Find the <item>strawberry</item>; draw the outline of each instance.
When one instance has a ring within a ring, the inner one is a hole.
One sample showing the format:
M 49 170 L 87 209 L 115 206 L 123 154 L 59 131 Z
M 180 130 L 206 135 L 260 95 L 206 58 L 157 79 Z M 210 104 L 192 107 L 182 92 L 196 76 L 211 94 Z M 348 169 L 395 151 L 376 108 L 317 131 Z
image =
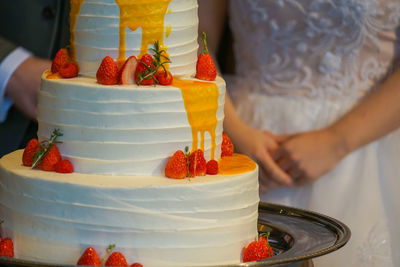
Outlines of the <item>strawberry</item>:
M 223 139 L 221 147 L 221 157 L 230 156 L 232 156 L 234 151 L 234 147 L 229 137 L 224 133 L 223 132 L 222 138 L 223 136 Z
M 62 65 L 68 61 L 69 61 L 69 54 L 67 49 L 60 49 L 56 54 L 56 55 L 52 62 L 51 71 L 53 73 L 58 73 Z
M 165 175 L 170 178 L 178 179 L 182 179 L 186 177 L 187 177 L 187 161 L 186 156 L 183 151 L 180 150 L 175 152 L 168 162 L 165 169 Z
M 96 266 L 101 266 L 101 262 L 100 258 L 95 250 L 91 247 L 90 247 L 86 249 L 79 259 L 77 263 L 77 265 Z
M 129 267 L 143 267 L 143 265 L 139 263 L 134 263 Z
M 169 71 L 165 72 L 164 70 L 160 70 L 157 72 L 158 76 L 158 81 L 160 85 L 171 85 L 173 80 L 173 76 L 172 75 Z
M 64 159 L 65 160 L 60 160 L 55 166 L 55 171 L 58 173 L 72 173 L 74 171 L 72 163 L 68 160 Z
M 78 76 L 78 67 L 75 63 L 71 62 L 67 61 L 69 62 L 65 62 L 60 68 L 59 71 L 60 75 L 64 78 L 73 78 Z
M 207 162 L 206 166 L 207 174 L 211 175 L 215 175 L 218 174 L 218 162 L 214 160 L 211 160 Z
M 206 38 L 206 33 L 204 32 L 203 31 L 202 40 L 204 47 L 203 53 L 201 53 L 198 57 L 196 68 L 196 73 L 195 77 L 198 79 L 202 80 L 213 81 L 216 79 L 217 73 L 215 65 L 211 56 L 208 51 L 207 43 Z
M 200 176 L 204 176 L 206 173 L 206 160 L 205 160 L 203 151 L 200 149 L 198 149 L 190 154 L 189 159 L 189 167 L 190 177 Z
M 119 72 L 118 67 L 114 60 L 110 57 L 106 56 L 102 61 L 98 70 L 96 74 L 96 76 L 98 83 L 105 85 L 114 85 L 118 84 L 119 76 Z
M 118 252 L 113 252 L 108 258 L 105 264 L 105 266 L 128 266 L 128 264 L 125 258 L 122 253 Z
M 61 161 L 61 155 L 56 145 L 52 145 L 50 149 L 47 153 L 42 160 L 41 165 L 42 170 L 47 171 L 55 171 L 55 167 L 58 162 Z
M 138 63 L 138 61 L 136 57 L 134 56 L 130 56 L 125 62 L 120 72 L 120 80 L 121 84 L 125 85 L 128 84 L 135 84 L 135 74 Z
M 156 72 L 156 68 L 155 66 L 153 57 L 149 54 L 144 54 L 140 59 L 137 67 L 135 73 L 135 80 L 136 84 L 141 85 L 153 85 L 154 83 L 154 75 Z
M 243 251 L 243 262 L 256 261 L 271 257 L 274 255 L 272 248 L 269 244 L 267 239 L 265 237 L 261 237 L 256 241 L 254 241 L 249 244 Z
M 40 149 L 40 144 L 38 140 L 36 139 L 31 139 L 28 143 L 24 150 L 23 155 L 22 161 L 24 166 L 26 166 L 31 167 L 33 163 L 35 153 Z
M 4 238 L 6 239 L 2 239 L 0 243 L 0 256 L 13 257 L 14 257 L 14 250 L 13 241 L 9 238 Z

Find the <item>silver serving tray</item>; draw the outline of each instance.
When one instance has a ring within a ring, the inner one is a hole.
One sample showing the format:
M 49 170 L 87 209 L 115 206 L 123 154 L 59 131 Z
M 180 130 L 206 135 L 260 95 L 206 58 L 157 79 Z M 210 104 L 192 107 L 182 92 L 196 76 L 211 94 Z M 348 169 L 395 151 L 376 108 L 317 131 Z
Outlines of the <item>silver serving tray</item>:
M 351 235 L 350 229 L 343 223 L 333 218 L 317 213 L 300 209 L 275 204 L 259 203 L 259 220 L 258 229 L 260 233 L 270 233 L 269 241 L 274 250 L 278 255 L 261 261 L 237 264 L 238 265 L 225 265 L 219 267 L 260 266 L 279 266 L 294 267 L 301 266 L 301 263 L 316 257 L 325 255 L 341 248 L 347 243 Z M 28 261 L 4 257 L 0 257 L 0 262 L 1 266 L 18 267 L 24 266 L 35 267 L 53 267 L 57 266 L 64 267 L 77 267 L 70 265 L 56 265 L 38 262 Z

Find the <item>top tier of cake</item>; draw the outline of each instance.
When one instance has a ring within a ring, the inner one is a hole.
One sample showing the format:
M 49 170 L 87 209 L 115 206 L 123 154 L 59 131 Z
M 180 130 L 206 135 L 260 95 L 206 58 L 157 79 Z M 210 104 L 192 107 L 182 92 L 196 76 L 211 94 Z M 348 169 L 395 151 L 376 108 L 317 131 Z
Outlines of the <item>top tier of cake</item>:
M 121 62 L 126 58 L 133 55 L 137 56 L 143 54 L 158 40 L 160 44 L 165 46 L 172 62 L 169 69 L 174 76 L 190 76 L 194 74 L 197 57 L 198 43 L 197 39 L 198 35 L 198 7 L 197 0 L 75 0 L 71 0 L 70 24 L 71 28 L 71 50 L 80 68 L 80 74 L 85 76 L 94 77 L 103 57 L 109 56 Z

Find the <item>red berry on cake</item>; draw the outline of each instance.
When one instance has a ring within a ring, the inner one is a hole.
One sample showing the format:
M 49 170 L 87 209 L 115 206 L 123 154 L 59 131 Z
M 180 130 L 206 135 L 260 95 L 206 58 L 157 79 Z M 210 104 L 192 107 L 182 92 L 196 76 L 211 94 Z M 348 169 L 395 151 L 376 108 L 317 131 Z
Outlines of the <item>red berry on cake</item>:
M 156 67 L 154 63 L 154 58 L 149 54 L 144 54 L 140 59 L 135 72 L 135 81 L 137 85 L 154 85 L 154 79 L 156 71 Z
M 65 62 L 60 68 L 59 71 L 60 75 L 64 78 L 73 78 L 78 76 L 78 67 L 75 63 L 71 62 L 67 61 L 69 62 Z
M 122 253 L 118 252 L 113 252 L 108 258 L 105 264 L 105 266 L 128 266 L 128 264 L 125 258 Z
M 215 175 L 218 174 L 218 162 L 215 160 L 212 160 L 208 161 L 206 166 L 207 172 L 207 174 L 211 175 Z
M 121 69 L 120 74 L 120 80 L 121 84 L 125 85 L 130 84 L 135 84 L 135 74 L 138 63 L 138 61 L 136 57 L 134 56 L 130 56 L 125 62 Z
M 55 165 L 55 171 L 58 173 L 72 173 L 74 171 L 72 163 L 68 160 L 65 159 L 60 161 Z
M 56 145 L 52 145 L 50 149 L 44 157 L 41 163 L 41 166 L 42 170 L 47 171 L 55 171 L 56 164 L 60 161 L 61 161 L 61 155 Z
M 14 248 L 13 241 L 9 238 L 4 238 L 6 239 L 2 239 L 0 243 L 0 256 L 13 257 L 14 257 Z
M 204 32 L 203 31 L 202 40 L 204 47 L 203 53 L 201 53 L 198 57 L 198 59 L 196 67 L 196 73 L 195 77 L 198 79 L 202 80 L 213 81 L 216 79 L 217 73 L 215 65 L 213 60 L 211 56 L 208 51 L 207 43 L 206 38 L 206 33 Z
M 234 151 L 234 147 L 229 137 L 224 133 L 222 135 L 223 139 L 221 147 L 221 157 L 230 156 L 232 156 Z
M 269 244 L 267 239 L 265 237 L 261 237 L 256 241 L 254 241 L 249 244 L 243 251 L 243 262 L 257 261 L 260 260 L 271 257 L 274 255 L 272 248 Z
M 173 76 L 172 75 L 169 71 L 160 70 L 157 72 L 158 76 L 158 80 L 160 85 L 171 85 L 173 80 Z
M 206 171 L 207 169 L 206 164 L 206 160 L 205 160 L 203 151 L 200 149 L 198 149 L 190 154 L 189 159 L 189 167 L 190 177 L 201 176 L 202 176 L 206 175 Z
M 79 259 L 77 263 L 77 265 L 96 266 L 101 266 L 102 263 L 101 262 L 100 258 L 95 250 L 91 247 L 90 247 L 86 249 Z
M 129 267 L 143 267 L 143 265 L 139 263 L 134 263 Z
M 96 76 L 98 83 L 105 85 L 114 85 L 118 84 L 119 80 L 119 72 L 118 67 L 114 60 L 110 57 L 106 56 L 102 61 L 98 70 L 96 74 Z
M 186 177 L 188 172 L 187 165 L 187 160 L 186 156 L 183 151 L 179 150 L 174 153 L 174 154 L 169 160 L 166 166 L 165 171 L 165 176 L 176 179 L 182 179 Z
M 23 155 L 22 161 L 24 166 L 26 166 L 31 167 L 33 163 L 35 154 L 40 148 L 40 144 L 38 140 L 36 139 L 31 139 L 28 143 L 24 150 Z
M 69 55 L 68 50 L 63 48 L 64 49 L 61 49 L 57 52 L 55 57 L 52 62 L 51 71 L 53 74 L 59 72 L 59 71 L 63 64 L 69 61 Z

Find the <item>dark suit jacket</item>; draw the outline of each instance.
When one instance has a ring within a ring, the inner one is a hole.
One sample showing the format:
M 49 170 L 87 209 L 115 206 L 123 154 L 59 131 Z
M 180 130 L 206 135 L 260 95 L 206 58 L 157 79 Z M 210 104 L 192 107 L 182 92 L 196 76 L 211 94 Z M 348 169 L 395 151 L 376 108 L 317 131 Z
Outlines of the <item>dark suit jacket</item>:
M 69 0 L 0 0 L 0 62 L 14 49 L 19 45 L 33 52 L 35 56 L 49 59 L 54 57 L 59 48 L 64 47 L 69 43 Z M 25 146 L 30 139 L 36 136 L 37 128 L 37 123 L 28 119 L 12 106 L 9 112 L 6 121 L 0 124 L 0 157 L 5 154 Z

